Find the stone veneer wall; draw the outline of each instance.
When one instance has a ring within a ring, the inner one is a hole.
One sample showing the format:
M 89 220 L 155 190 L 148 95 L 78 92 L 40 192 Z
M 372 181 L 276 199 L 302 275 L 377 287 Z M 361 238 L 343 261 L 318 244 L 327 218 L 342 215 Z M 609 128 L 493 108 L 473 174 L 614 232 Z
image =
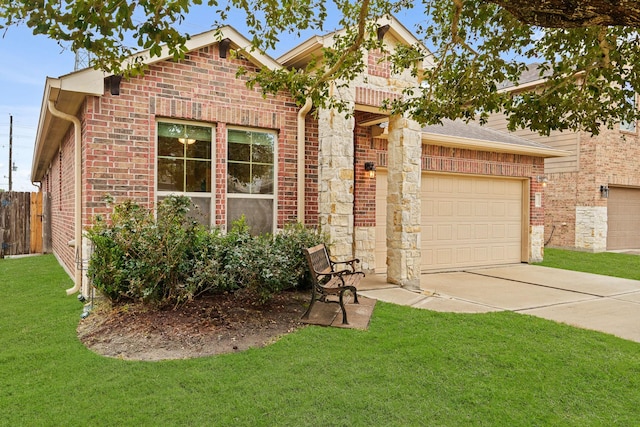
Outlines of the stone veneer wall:
M 606 250 L 607 238 L 607 207 L 577 206 L 575 212 L 575 247 L 581 249 L 593 252 L 600 252 Z
M 318 152 L 318 219 L 321 229 L 329 234 L 331 238 L 331 254 L 339 259 L 349 258 L 353 256 L 354 228 L 354 214 L 353 210 L 354 190 L 354 147 L 353 140 L 354 118 L 332 110 L 320 109 L 318 113 L 319 145 Z
M 530 228 L 530 249 L 529 262 L 541 262 L 544 257 L 544 225 L 539 225 L 533 226 L 533 224 Z

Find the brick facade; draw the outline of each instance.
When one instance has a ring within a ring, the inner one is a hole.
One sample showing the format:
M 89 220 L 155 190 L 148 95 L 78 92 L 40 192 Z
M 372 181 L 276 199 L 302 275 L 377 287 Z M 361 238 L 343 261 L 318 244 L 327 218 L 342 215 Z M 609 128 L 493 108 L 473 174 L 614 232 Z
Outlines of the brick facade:
M 634 160 L 640 158 L 640 138 L 637 131 L 628 132 L 615 129 L 602 129 L 600 135 L 594 136 L 583 132 L 579 134 L 578 155 L 578 165 L 575 171 L 547 174 L 548 185 L 545 191 L 545 242 L 551 247 L 573 248 L 596 252 L 606 250 L 607 226 L 607 213 L 608 199 L 601 196 L 600 186 L 622 186 L 640 189 L 640 170 Z
M 251 71 L 256 67 L 244 59 L 219 58 L 217 49 L 211 46 L 187 54 L 185 60 L 180 62 L 166 61 L 151 65 L 145 76 L 122 81 L 119 95 L 111 95 L 107 89 L 102 97 L 88 97 L 82 112 L 84 127 L 82 135 L 83 153 L 83 227 L 89 226 L 96 215 L 107 215 L 111 210 L 103 198 L 108 194 L 114 197 L 116 202 L 132 199 L 146 207 L 153 208 L 156 198 L 156 137 L 157 121 L 162 119 L 183 120 L 189 123 L 215 126 L 215 196 L 214 225 L 224 227 L 226 220 L 226 189 L 227 125 L 277 132 L 277 228 L 297 220 L 297 174 L 296 129 L 298 108 L 290 97 L 283 95 L 264 99 L 258 90 L 251 90 L 246 87 L 246 79 L 235 75 L 241 65 Z M 69 271 L 73 271 L 74 253 L 66 244 L 73 236 L 73 139 L 70 133 L 62 147 L 62 174 L 59 174 L 60 160 L 55 158 L 43 181 L 44 189 L 50 192 L 54 209 L 52 221 L 54 250 Z M 317 187 L 313 178 L 317 168 L 317 129 L 313 119 L 308 119 L 307 136 L 307 171 L 308 175 L 306 216 L 309 221 L 317 220 Z
M 65 270 L 72 276 L 75 266 L 75 251 L 68 243 L 74 239 L 74 149 L 73 132 L 69 132 L 65 137 L 51 163 L 45 178 L 41 183 L 41 189 L 49 194 L 51 206 L 50 215 L 52 250 Z

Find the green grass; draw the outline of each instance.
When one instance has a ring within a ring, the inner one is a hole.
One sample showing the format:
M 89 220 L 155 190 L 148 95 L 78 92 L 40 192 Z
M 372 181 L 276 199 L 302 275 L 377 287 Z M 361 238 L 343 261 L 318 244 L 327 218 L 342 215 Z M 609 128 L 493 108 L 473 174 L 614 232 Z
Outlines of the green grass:
M 67 297 L 63 291 L 72 284 L 52 256 L 0 260 L 0 426 L 155 426 L 159 425 L 220 426 L 440 426 L 637 425 L 640 415 L 640 344 L 604 334 L 575 328 L 529 316 L 505 312 L 473 315 L 440 313 L 378 302 L 368 331 L 310 326 L 288 335 L 266 348 L 200 359 L 158 362 L 133 362 L 101 357 L 84 348 L 75 335 L 82 307 L 75 297 Z
M 640 256 L 636 255 L 612 253 L 608 252 L 594 253 L 545 248 L 544 259 L 539 265 L 569 270 L 585 272 L 630 279 L 640 280 Z

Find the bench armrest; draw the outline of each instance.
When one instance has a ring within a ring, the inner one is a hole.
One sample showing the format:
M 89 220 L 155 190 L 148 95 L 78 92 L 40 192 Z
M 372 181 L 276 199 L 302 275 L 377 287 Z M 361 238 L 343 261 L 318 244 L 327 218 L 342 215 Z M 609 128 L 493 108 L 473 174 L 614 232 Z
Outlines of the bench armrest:
M 337 276 L 341 276 L 345 274 L 352 274 L 353 272 L 349 269 L 341 269 L 343 270 L 331 271 L 325 271 L 323 272 L 315 271 L 316 276 L 328 276 L 332 277 Z
M 354 259 L 339 261 L 330 261 L 332 265 L 345 264 L 349 266 L 350 266 L 352 272 L 355 272 L 355 265 L 356 263 L 360 263 L 360 260 L 356 258 Z

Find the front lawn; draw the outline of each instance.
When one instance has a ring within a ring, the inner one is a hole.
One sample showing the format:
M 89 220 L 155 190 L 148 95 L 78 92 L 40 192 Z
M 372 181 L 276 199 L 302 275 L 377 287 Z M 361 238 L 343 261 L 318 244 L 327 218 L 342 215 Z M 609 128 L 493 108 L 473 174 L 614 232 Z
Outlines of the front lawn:
M 63 292 L 72 284 L 52 255 L 20 259 L 0 260 L 0 425 L 105 426 L 207 425 L 212 426 L 308 426 L 509 425 L 636 425 L 640 417 L 640 344 L 596 332 L 579 329 L 533 317 L 506 312 L 483 314 L 454 314 L 433 312 L 378 302 L 368 331 L 310 326 L 286 336 L 266 348 L 200 359 L 157 362 L 133 362 L 101 357 L 83 348 L 75 333 L 83 305 Z
M 557 249 L 545 248 L 544 255 L 544 260 L 539 265 L 570 270 L 611 276 L 636 280 L 640 280 L 640 256 L 636 255 L 606 252 L 598 253 L 592 253 Z

